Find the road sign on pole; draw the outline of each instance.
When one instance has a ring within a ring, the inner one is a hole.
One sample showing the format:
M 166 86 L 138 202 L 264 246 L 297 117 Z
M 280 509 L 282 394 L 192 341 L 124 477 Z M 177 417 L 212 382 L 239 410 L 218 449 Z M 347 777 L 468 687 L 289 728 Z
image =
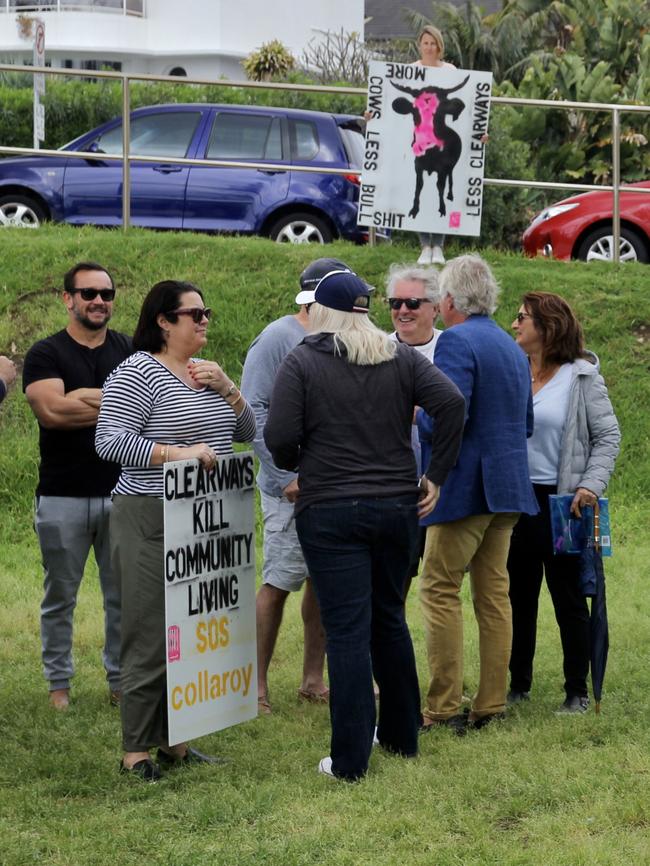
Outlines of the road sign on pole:
M 40 102 L 40 98 L 45 94 L 45 75 L 36 73 L 34 77 L 34 107 L 33 114 L 34 148 L 39 149 L 39 143 L 45 140 L 45 112 L 44 107 Z M 45 23 L 39 19 L 33 19 L 33 65 L 39 67 L 45 67 Z

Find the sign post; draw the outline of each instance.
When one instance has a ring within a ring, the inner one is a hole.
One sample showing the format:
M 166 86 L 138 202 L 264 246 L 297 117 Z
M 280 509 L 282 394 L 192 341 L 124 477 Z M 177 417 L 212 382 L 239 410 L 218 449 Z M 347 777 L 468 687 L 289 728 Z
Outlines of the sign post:
M 255 718 L 257 712 L 256 657 L 254 465 L 252 452 L 221 456 L 213 470 L 204 470 L 197 460 L 178 461 L 164 465 L 164 562 L 167 650 L 167 692 L 170 746 Z
M 360 186 L 358 223 L 366 226 L 443 234 L 476 236 L 480 235 L 484 170 L 492 75 L 486 72 L 373 61 L 370 65 L 368 83 L 368 110 L 371 116 L 368 122 Z
M 45 94 L 45 76 L 40 73 L 35 73 L 33 83 L 34 92 L 33 105 L 33 147 L 38 150 L 40 142 L 45 141 L 45 110 L 39 99 Z M 33 65 L 41 68 L 45 66 L 45 23 L 40 19 L 33 19 Z

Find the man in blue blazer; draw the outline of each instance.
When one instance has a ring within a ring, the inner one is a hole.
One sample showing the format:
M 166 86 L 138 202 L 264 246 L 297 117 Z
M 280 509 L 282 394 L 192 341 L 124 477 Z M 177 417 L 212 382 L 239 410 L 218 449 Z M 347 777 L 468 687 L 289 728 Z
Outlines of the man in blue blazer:
M 449 262 L 440 274 L 441 314 L 446 328 L 436 344 L 434 362 L 460 389 L 466 399 L 466 420 L 460 457 L 441 489 L 439 502 L 427 520 L 427 538 L 420 584 L 431 679 L 423 713 L 424 729 L 443 724 L 463 734 L 467 717 L 461 714 L 463 675 L 463 627 L 460 591 L 465 570 L 469 564 L 473 601 L 480 634 L 480 678 L 467 721 L 478 729 L 505 710 L 512 627 L 506 564 L 511 532 L 521 512 L 535 514 L 538 509 L 529 478 L 526 439 L 532 434 L 533 414 L 529 365 L 524 353 L 490 316 L 494 312 L 499 288 L 488 266 L 479 256 L 463 255 Z M 418 426 L 425 451 L 432 432 L 432 419 L 419 409 Z

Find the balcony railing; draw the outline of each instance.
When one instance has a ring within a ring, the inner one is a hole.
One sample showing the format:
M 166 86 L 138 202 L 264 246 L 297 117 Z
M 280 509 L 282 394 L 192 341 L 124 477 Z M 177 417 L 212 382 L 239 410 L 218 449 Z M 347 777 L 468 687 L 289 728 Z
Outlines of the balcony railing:
M 17 14 L 47 12 L 69 12 L 67 11 L 114 13 L 139 17 L 146 17 L 146 0 L 41 0 L 41 2 L 32 2 L 32 0 L 0 0 L 0 12 Z

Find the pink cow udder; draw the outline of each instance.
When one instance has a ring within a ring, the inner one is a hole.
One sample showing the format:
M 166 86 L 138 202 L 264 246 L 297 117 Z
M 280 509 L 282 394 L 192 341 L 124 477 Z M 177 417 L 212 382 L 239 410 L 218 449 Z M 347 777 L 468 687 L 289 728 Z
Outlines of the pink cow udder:
M 418 110 L 420 117 L 420 123 L 415 126 L 414 131 L 414 136 L 412 144 L 412 150 L 416 157 L 422 155 L 428 150 L 434 147 L 438 147 L 442 150 L 445 147 L 443 141 L 437 137 L 433 129 L 433 118 L 439 103 L 438 97 L 434 93 L 422 92 L 414 101 L 414 107 Z

